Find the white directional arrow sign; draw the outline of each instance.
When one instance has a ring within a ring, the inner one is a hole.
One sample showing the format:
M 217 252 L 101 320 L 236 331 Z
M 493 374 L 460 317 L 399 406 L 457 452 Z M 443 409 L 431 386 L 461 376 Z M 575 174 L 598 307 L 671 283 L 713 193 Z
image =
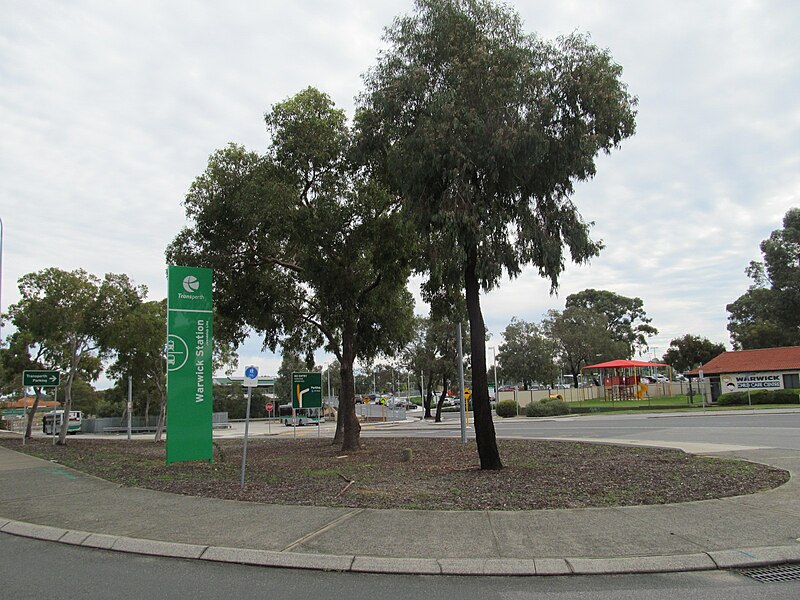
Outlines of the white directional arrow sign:
M 57 387 L 60 383 L 60 374 L 58 371 L 40 370 L 25 370 L 23 373 L 23 386 L 30 387 Z

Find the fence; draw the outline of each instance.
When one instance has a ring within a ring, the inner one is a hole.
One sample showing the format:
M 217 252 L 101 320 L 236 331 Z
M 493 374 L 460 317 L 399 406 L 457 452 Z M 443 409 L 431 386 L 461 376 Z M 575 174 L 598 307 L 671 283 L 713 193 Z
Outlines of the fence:
M 604 388 L 600 386 L 588 386 L 590 387 L 570 388 L 564 389 L 560 388 L 537 390 L 499 391 L 498 400 L 515 400 L 521 406 L 557 395 L 560 395 L 565 402 L 576 402 L 606 398 L 610 399 L 610 395 L 607 395 Z M 656 398 L 689 394 L 688 382 L 665 382 L 659 383 L 647 384 L 647 390 L 644 397 Z M 699 394 L 696 380 L 693 384 L 693 394 Z
M 397 407 L 388 407 L 384 405 L 376 404 L 358 404 L 356 407 L 356 415 L 367 421 L 402 421 L 406 419 L 406 409 Z

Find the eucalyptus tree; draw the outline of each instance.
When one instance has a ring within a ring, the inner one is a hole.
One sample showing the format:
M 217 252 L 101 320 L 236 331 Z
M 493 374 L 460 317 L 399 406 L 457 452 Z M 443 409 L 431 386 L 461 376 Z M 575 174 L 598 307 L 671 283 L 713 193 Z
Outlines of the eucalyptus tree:
M 95 380 L 100 370 L 100 359 L 108 353 L 113 330 L 124 316 L 139 303 L 146 292 L 144 287 L 134 285 L 126 275 L 109 273 L 102 280 L 82 270 L 66 271 L 56 268 L 48 268 L 41 271 L 24 275 L 19 281 L 20 301 L 8 308 L 11 319 L 18 331 L 23 332 L 30 344 L 31 351 L 45 364 L 66 373 L 63 409 L 67 416 L 72 406 L 72 385 L 78 375 L 88 373 L 87 381 Z M 60 430 L 59 444 L 66 444 L 67 427 Z
M 677 371 L 682 373 L 703 365 L 725 351 L 724 344 L 712 342 L 709 338 L 688 334 L 671 340 L 669 347 L 663 356 L 663 361 Z
M 511 8 L 484 0 L 416 0 L 416 12 L 396 19 L 384 34 L 387 47 L 365 79 L 366 89 L 359 101 L 357 120 L 363 154 L 371 158 L 371 166 L 403 200 L 405 208 L 421 242 L 428 279 L 423 290 L 429 297 L 445 289 L 464 291 L 470 324 L 476 440 L 482 469 L 502 469 L 489 402 L 480 291 L 496 287 L 504 273 L 513 278 L 530 264 L 556 288 L 565 264 L 565 246 L 574 262 L 584 262 L 599 253 L 602 245 L 589 239 L 589 229 L 571 199 L 575 183 L 594 176 L 596 155 L 611 150 L 634 132 L 634 99 L 620 79 L 622 68 L 614 63 L 608 51 L 597 48 L 584 35 L 572 34 L 549 43 L 524 32 L 520 18 Z
M 616 340 L 609 329 L 607 317 L 601 312 L 580 306 L 569 306 L 562 312 L 551 309 L 543 323 L 546 334 L 554 340 L 562 363 L 573 377 L 573 385 L 578 388 L 582 367 L 617 358 L 625 352 L 627 346 L 624 341 Z
M 166 417 L 166 359 L 165 355 L 167 311 L 166 300 L 141 302 L 121 318 L 114 329 L 109 333 L 108 342 L 115 352 L 115 359 L 108 369 L 108 376 L 122 383 L 126 378 L 132 378 L 145 393 L 136 395 L 145 397 L 144 415 L 149 415 L 149 390 L 156 394 L 159 404 L 159 413 L 154 441 L 161 441 Z
M 529 389 L 529 385 L 534 382 L 538 382 L 549 385 L 555 382 L 559 374 L 558 367 L 555 362 L 556 354 L 556 347 L 554 339 L 546 334 L 540 325 L 513 318 L 511 322 L 505 329 L 503 333 L 504 343 L 499 345 L 499 352 L 497 358 L 503 371 L 506 376 L 523 383 L 524 390 Z
M 263 156 L 233 144 L 211 155 L 205 172 L 194 181 L 184 203 L 189 224 L 167 248 L 168 262 L 214 268 L 214 288 L 217 316 L 214 333 L 238 342 L 254 331 L 273 352 L 279 343 L 305 354 L 322 345 L 340 362 L 341 390 L 336 437 L 346 451 L 360 447 L 360 427 L 355 412 L 353 364 L 357 358 L 366 362 L 378 353 L 392 353 L 409 339 L 414 300 L 406 289 L 413 247 L 397 198 L 364 174 L 364 169 L 351 158 L 352 136 L 344 115 L 323 92 L 310 88 L 272 107 L 265 119 L 272 138 L 268 152 Z
M 451 381 L 456 378 L 458 366 L 458 351 L 456 337 L 456 327 L 449 319 L 417 317 L 414 338 L 404 352 L 403 359 L 407 367 L 413 372 L 415 377 L 422 376 L 418 382 L 422 390 L 422 379 L 426 388 L 422 399 L 425 418 L 431 418 L 431 413 L 435 388 L 441 384 L 441 393 L 436 406 L 435 421 L 441 422 L 441 409 Z
M 644 350 L 648 347 L 647 338 L 658 334 L 658 330 L 651 325 L 652 319 L 647 316 L 642 299 L 635 297 L 631 298 L 606 290 L 587 289 L 580 292 L 567 296 L 565 304 L 567 308 L 574 306 L 580 306 L 604 314 L 608 322 L 608 328 L 614 340 L 626 343 L 627 349 L 616 358 L 632 358 L 636 352 Z
M 800 208 L 795 207 L 788 210 L 784 216 L 782 228 L 774 230 L 760 245 L 763 261 L 752 261 L 745 272 L 754 282 L 745 293 L 726 307 L 729 314 L 728 329 L 734 349 L 749 349 L 796 345 L 800 344 L 800 245 Z
M 7 337 L 8 347 L 2 349 L 3 387 L 3 391 L 7 392 L 14 388 L 19 389 L 23 388 L 22 373 L 26 370 L 51 370 L 53 366 L 44 362 L 44 347 L 35 343 L 29 332 L 18 330 Z M 34 401 L 26 420 L 26 427 L 23 438 L 30 439 L 32 434 L 32 426 L 39 404 L 44 396 L 42 387 L 34 386 Z

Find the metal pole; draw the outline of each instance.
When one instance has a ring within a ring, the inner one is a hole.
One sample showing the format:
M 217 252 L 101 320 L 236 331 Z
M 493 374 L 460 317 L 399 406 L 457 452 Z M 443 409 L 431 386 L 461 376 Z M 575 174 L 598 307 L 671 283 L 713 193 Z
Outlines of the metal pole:
M 458 365 L 460 385 L 460 410 L 461 432 L 461 443 L 466 445 L 466 417 L 464 391 L 464 378 L 463 359 L 462 336 L 461 322 L 457 324 L 456 332 L 458 356 Z
M 128 393 L 127 410 L 128 414 L 127 425 L 127 438 L 129 442 L 131 440 L 132 426 L 132 379 L 129 375 L 128 382 Z
M 499 402 L 499 393 L 497 381 L 497 376 L 496 353 L 496 349 L 492 346 L 493 360 L 494 381 L 495 387 L 494 391 L 495 397 L 495 403 Z
M 58 402 L 57 397 L 58 387 L 56 387 L 54 393 L 54 400 L 56 404 L 53 409 L 52 432 L 52 444 L 55 445 L 55 433 L 56 429 L 57 405 Z
M 240 488 L 243 492 L 245 484 L 245 479 L 246 461 L 250 414 L 251 402 L 252 387 L 248 385 L 245 426 L 242 458 L 241 475 Z
M 421 404 L 423 412 L 421 419 L 424 420 L 425 416 L 425 397 L 426 399 L 424 388 L 424 372 L 420 372 L 420 380 L 421 386 L 420 390 L 421 396 Z

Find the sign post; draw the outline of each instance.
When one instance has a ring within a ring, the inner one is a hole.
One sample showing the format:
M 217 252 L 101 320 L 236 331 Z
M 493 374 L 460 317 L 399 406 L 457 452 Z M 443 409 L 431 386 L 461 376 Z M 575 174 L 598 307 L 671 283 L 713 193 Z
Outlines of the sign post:
M 168 270 L 167 381 L 167 397 L 168 419 L 166 451 L 166 464 L 180 461 L 201 460 L 211 461 L 213 457 L 212 432 L 212 412 L 213 408 L 212 389 L 212 283 L 213 273 L 211 269 L 176 266 L 169 266 Z
M 272 414 L 274 406 L 272 402 L 268 402 L 265 404 L 265 408 L 267 412 L 268 430 L 268 434 L 271 434 L 271 421 L 273 416 Z
M 247 392 L 246 413 L 242 460 L 240 489 L 244 491 L 245 481 L 246 461 L 250 414 L 251 404 L 252 388 L 258 386 L 258 368 L 252 365 L 245 368 L 244 384 L 247 388 Z
M 702 401 L 702 405 L 704 412 L 706 407 L 705 388 L 705 382 L 704 373 L 703 369 L 699 369 L 699 377 L 698 379 Z

